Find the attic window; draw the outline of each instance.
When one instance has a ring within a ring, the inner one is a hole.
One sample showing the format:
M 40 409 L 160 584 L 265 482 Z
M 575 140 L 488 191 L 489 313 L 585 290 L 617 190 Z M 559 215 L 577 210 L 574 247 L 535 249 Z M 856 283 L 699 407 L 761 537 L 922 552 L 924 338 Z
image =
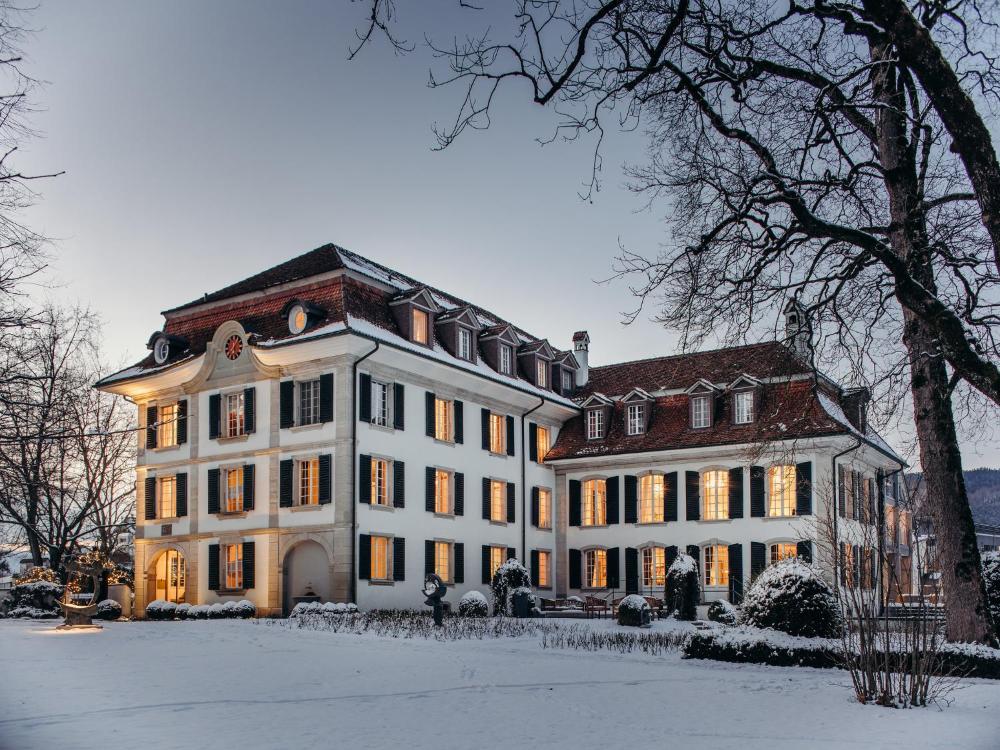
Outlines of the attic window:
M 706 428 L 711 426 L 711 397 L 706 395 L 691 396 L 691 426 L 694 428 Z
M 599 439 L 604 437 L 604 413 L 602 408 L 596 408 L 587 410 L 587 439 Z
M 536 366 L 536 386 L 546 389 L 548 381 L 547 373 L 548 367 L 548 363 L 543 360 L 538 360 Z
M 629 404 L 627 408 L 627 435 L 638 435 L 645 432 L 645 404 L 639 403 L 635 404 Z
M 504 344 L 500 344 L 500 350 L 499 365 L 501 374 L 510 375 L 512 374 L 512 348 L 508 345 Z
M 466 328 L 459 328 L 458 333 L 458 356 L 463 359 L 470 361 L 472 360 L 472 335 L 470 330 Z
M 288 316 L 288 321 L 289 331 L 293 334 L 298 334 L 304 331 L 308 322 L 308 316 L 303 306 L 299 304 L 295 304 L 289 311 Z
M 412 311 L 412 340 L 417 343 L 428 345 L 429 341 L 429 318 L 428 313 L 420 309 L 414 308 Z
M 739 391 L 734 394 L 734 424 L 747 424 L 753 422 L 755 417 L 754 400 L 754 394 L 752 390 Z
M 169 358 L 170 350 L 169 342 L 165 336 L 159 336 L 154 343 L 153 351 L 154 361 L 158 364 L 163 364 Z
M 562 391 L 567 394 L 573 391 L 573 384 L 574 377 L 572 372 L 568 370 L 563 370 L 561 375 L 562 377 Z

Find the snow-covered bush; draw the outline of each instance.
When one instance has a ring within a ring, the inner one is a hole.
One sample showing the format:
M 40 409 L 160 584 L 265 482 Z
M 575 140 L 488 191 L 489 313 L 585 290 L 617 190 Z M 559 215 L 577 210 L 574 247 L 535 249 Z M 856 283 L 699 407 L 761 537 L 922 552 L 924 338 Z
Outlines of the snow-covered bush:
M 463 617 L 487 617 L 489 613 L 489 607 L 487 598 L 481 592 L 473 590 L 468 592 L 461 597 L 458 608 L 458 614 Z
M 209 605 L 201 604 L 192 606 L 187 611 L 187 618 L 193 620 L 204 620 L 208 618 L 210 608 Z
M 227 617 L 227 613 L 224 603 L 216 602 L 209 606 L 208 613 L 208 619 L 224 619 Z
M 707 616 L 709 620 L 726 625 L 735 625 L 738 618 L 738 610 L 734 605 L 725 600 L 715 600 L 708 608 Z
M 233 604 L 232 612 L 232 616 L 239 619 L 248 619 L 253 618 L 256 614 L 256 606 L 248 600 L 245 599 Z
M 16 584 L 10 589 L 9 608 L 8 617 L 31 617 L 35 619 L 45 619 L 61 616 L 61 611 L 58 603 L 64 593 L 64 587 L 59 584 L 44 580 L 35 580 L 25 583 Z M 37 614 L 28 614 L 28 611 L 37 611 Z M 13 614 L 16 610 L 21 614 Z
M 179 620 L 186 620 L 191 618 L 191 613 L 192 605 L 186 602 L 178 604 L 175 613 L 175 618 Z
M 1000 636 L 1000 551 L 990 551 L 982 554 L 982 560 L 983 576 L 986 589 L 988 606 L 997 636 Z
M 163 600 L 154 600 L 147 605 L 145 611 L 147 619 L 154 620 L 172 620 L 175 615 L 177 607 L 176 603 Z
M 314 614 L 320 614 L 324 616 L 340 616 L 357 613 L 358 609 L 357 605 L 353 603 L 335 602 L 300 602 L 294 606 L 288 617 L 294 619 L 305 615 Z
M 833 638 L 841 635 L 842 619 L 832 590 L 817 569 L 798 558 L 786 558 L 764 570 L 755 580 L 743 601 L 740 613 L 740 623 L 760 628 L 771 628 L 796 636 Z
M 59 617 L 61 613 L 47 609 L 41 609 L 29 606 L 21 605 L 14 607 L 8 611 L 8 617 L 12 619 L 20 618 L 39 619 L 53 619 Z
M 673 613 L 678 620 L 694 621 L 697 617 L 696 610 L 700 595 L 697 564 L 692 556 L 682 553 L 677 556 L 667 572 L 666 589 L 666 611 Z
M 491 586 L 494 602 L 494 616 L 510 615 L 510 599 L 515 589 L 526 588 L 530 591 L 531 582 L 529 572 L 518 560 L 512 558 L 507 560 L 498 568 L 493 577 Z
M 96 609 L 95 618 L 103 620 L 116 620 L 120 618 L 122 614 L 122 607 L 117 601 L 110 599 L 105 599 L 98 603 Z
M 618 607 L 617 620 L 619 625 L 626 626 L 638 627 L 649 621 L 651 617 L 651 609 L 645 598 L 636 594 L 632 594 L 623 598 Z M 649 613 L 644 615 L 644 612 Z

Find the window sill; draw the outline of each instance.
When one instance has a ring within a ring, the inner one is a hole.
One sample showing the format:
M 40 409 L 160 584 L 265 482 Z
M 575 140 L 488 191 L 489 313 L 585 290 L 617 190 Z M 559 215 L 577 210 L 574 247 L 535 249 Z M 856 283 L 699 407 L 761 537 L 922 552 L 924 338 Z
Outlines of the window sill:
M 436 518 L 439 518 L 452 520 L 457 516 L 452 512 L 442 512 L 434 511 L 433 514 Z
M 374 422 L 370 422 L 369 425 L 372 429 L 389 433 L 394 433 L 396 428 L 392 425 L 380 425 Z
M 295 425 L 289 428 L 287 428 L 290 432 L 295 433 L 312 431 L 321 429 L 325 423 L 321 422 L 317 422 L 304 425 Z
M 789 515 L 769 515 L 761 517 L 760 516 L 761 520 L 770 521 L 776 521 L 789 520 L 803 517 L 796 514 L 791 514 Z
M 187 517 L 174 516 L 170 517 L 159 517 L 151 519 L 146 519 L 148 525 L 159 525 L 174 524 Z
M 373 510 L 391 512 L 395 510 L 395 506 L 376 503 L 368 503 L 369 507 Z
M 219 596 L 241 596 L 246 594 L 246 589 L 240 588 L 242 589 L 218 589 L 214 592 Z
M 735 519 L 729 518 L 718 518 L 716 519 L 700 519 L 699 522 L 702 523 L 712 524 L 725 523 L 729 522 L 733 520 L 744 520 L 740 518 Z
M 249 439 L 249 433 L 245 433 L 240 435 L 235 436 L 231 436 L 225 437 L 221 436 L 216 439 L 218 443 L 222 444 L 226 444 L 244 442 Z
M 393 586 L 395 582 L 394 580 L 372 579 L 368 579 L 368 586 Z
M 222 512 L 213 514 L 218 520 L 237 518 L 243 518 L 247 517 L 248 513 L 247 511 L 236 511 L 234 512 Z
M 489 521 L 490 525 L 497 526 L 505 527 L 509 525 L 509 522 L 502 520 L 495 520 L 491 518 Z
M 163 453 L 167 453 L 180 450 L 182 444 L 175 444 L 167 446 L 159 446 L 152 448 L 146 450 L 159 454 Z
M 457 444 L 454 439 L 447 439 L 435 437 L 433 439 L 436 444 L 444 445 L 446 446 L 453 447 Z
M 656 520 L 654 521 L 639 521 L 635 522 L 636 526 L 646 527 L 657 526 L 664 526 L 671 523 L 676 523 L 672 521 L 660 520 Z
M 489 449 L 489 455 L 493 457 L 505 459 L 514 458 L 514 456 L 511 456 L 505 452 L 495 452 Z
M 609 527 L 609 524 L 580 524 L 575 528 L 584 529 L 605 529 Z
M 323 505 L 317 503 L 318 504 L 297 505 L 293 505 L 288 509 L 292 512 L 304 512 L 317 511 L 322 509 Z
M 551 526 L 534 526 L 533 528 L 539 531 L 547 532 L 551 532 L 553 530 Z

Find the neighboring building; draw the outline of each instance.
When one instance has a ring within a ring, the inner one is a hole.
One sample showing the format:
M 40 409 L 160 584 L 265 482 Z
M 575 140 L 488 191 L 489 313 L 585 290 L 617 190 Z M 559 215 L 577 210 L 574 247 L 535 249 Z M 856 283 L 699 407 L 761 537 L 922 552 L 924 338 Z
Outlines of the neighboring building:
M 286 612 L 303 597 L 356 602 L 362 607 L 421 607 L 420 584 L 426 572 L 437 571 L 453 588 L 452 601 L 470 589 L 485 590 L 495 568 L 510 556 L 524 561 L 542 595 L 662 590 L 665 570 L 676 552 L 687 550 L 699 558 L 707 599 L 738 598 L 753 575 L 772 561 L 795 553 L 831 565 L 833 556 L 817 521 L 831 510 L 842 558 L 851 562 L 841 579 L 854 585 L 877 585 L 879 576 L 869 563 L 883 495 L 904 463 L 866 424 L 867 391 L 846 391 L 808 366 L 808 328 L 798 307 L 786 308 L 787 341 L 590 368 L 587 332 L 574 335 L 571 351 L 563 351 L 487 311 L 334 245 L 327 245 L 166 313 L 164 328 L 149 339 L 149 357 L 97 384 L 138 403 L 141 427 L 135 555 L 137 611 L 156 598 L 202 603 L 247 597 L 264 613 Z

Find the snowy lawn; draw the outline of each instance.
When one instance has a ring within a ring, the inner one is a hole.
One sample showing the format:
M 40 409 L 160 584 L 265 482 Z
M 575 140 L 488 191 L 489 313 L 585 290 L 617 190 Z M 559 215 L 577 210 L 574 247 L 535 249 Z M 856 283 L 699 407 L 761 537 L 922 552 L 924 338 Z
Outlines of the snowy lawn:
M 292 629 L 255 621 L 110 623 L 97 632 L 56 633 L 55 622 L 0 621 L 0 749 L 27 750 L 68 747 L 88 749 L 234 747 L 246 750 L 281 748 L 458 748 L 593 747 L 718 748 L 955 748 L 985 750 L 1000 747 L 1000 682 L 963 680 L 944 709 L 893 710 L 854 704 L 846 672 L 681 660 L 677 652 L 658 656 L 541 648 L 539 636 L 444 642 Z M 618 629 L 606 621 L 589 621 L 585 627 Z M 678 623 L 656 623 L 657 629 L 677 628 Z

